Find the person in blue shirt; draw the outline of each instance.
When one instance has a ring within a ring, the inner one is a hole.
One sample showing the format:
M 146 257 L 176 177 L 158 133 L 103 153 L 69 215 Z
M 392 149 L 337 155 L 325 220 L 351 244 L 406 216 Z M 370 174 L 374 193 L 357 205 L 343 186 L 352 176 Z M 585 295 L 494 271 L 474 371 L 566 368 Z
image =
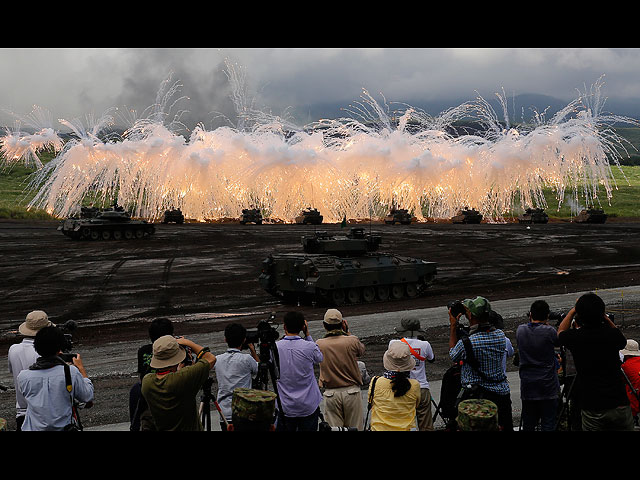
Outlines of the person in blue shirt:
M 49 326 L 41 329 L 34 338 L 34 345 L 36 352 L 41 356 L 27 369 L 21 371 L 17 378 L 19 388 L 27 403 L 27 410 L 24 422 L 22 426 L 22 431 L 41 431 L 45 430 L 62 431 L 71 424 L 73 412 L 72 407 L 74 401 L 81 403 L 89 403 L 93 401 L 94 387 L 85 370 L 79 353 L 72 359 L 72 365 L 68 365 L 72 384 L 71 393 L 67 389 L 64 360 L 59 356 L 65 343 L 64 333 L 57 326 Z
M 503 364 L 507 347 L 505 333 L 490 323 L 489 318 L 491 311 L 491 305 L 486 298 L 479 296 L 474 299 L 466 299 L 462 301 L 465 311 L 464 315 L 469 319 L 469 333 L 460 334 L 459 322 L 462 312 L 454 317 L 449 308 L 450 329 L 449 352 L 451 360 L 455 362 L 463 362 L 461 373 L 462 392 L 459 401 L 471 398 L 482 398 L 494 402 L 498 408 L 498 422 L 502 431 L 513 431 L 512 410 L 509 385 Z

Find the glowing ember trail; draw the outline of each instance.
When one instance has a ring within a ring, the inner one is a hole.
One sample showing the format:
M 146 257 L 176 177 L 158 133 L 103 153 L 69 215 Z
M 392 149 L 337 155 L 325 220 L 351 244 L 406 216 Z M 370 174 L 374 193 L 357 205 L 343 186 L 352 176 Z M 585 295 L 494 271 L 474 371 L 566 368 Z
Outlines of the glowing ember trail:
M 27 121 L 36 131 L 35 135 L 8 131 L 1 141 L 6 164 L 20 160 L 40 167 L 28 188 L 38 191 L 28 207 L 42 208 L 61 218 L 77 212 L 83 201 L 110 202 L 115 199 L 135 216 L 155 220 L 168 208 L 180 208 L 186 217 L 203 221 L 239 216 L 243 208 L 260 207 L 267 218 L 291 221 L 304 207 L 317 207 L 328 222 L 359 218 L 380 218 L 394 205 L 411 210 L 420 221 L 427 217 L 448 218 L 464 207 L 473 207 L 495 222 L 514 208 L 546 207 L 542 187 L 552 187 L 561 201 L 567 196 L 588 205 L 601 203 L 598 194 L 603 188 L 608 201 L 615 186 L 611 170 L 624 150 L 624 141 L 610 126 L 619 122 L 637 124 L 635 120 L 603 113 L 600 81 L 548 120 L 538 113 L 532 125 L 511 126 L 503 96 L 497 95 L 506 111 L 502 123 L 487 101 L 479 97 L 434 117 L 407 105 L 392 114 L 364 90 L 360 101 L 348 108 L 349 117 L 318 121 L 300 128 L 280 118 L 251 108 L 244 94 L 244 76 L 227 64 L 239 126 L 207 130 L 200 125 L 193 129 L 188 139 L 177 133 L 178 117 L 168 120 L 179 85 L 165 81 L 148 116 L 133 121 L 132 126 L 119 138 L 102 135 L 114 122 L 109 113 L 86 129 L 77 122 L 60 120 L 76 137 L 64 143 L 51 126 L 42 127 L 45 116 L 37 111 Z M 38 158 L 39 150 L 53 147 L 58 155 L 44 167 Z M 463 121 L 479 127 L 471 134 L 459 127 Z

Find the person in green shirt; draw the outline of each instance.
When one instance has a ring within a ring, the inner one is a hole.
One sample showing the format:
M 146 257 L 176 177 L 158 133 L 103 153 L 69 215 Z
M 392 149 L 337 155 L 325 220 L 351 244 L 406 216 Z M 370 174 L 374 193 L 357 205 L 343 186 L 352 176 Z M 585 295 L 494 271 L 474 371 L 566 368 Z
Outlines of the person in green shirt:
M 142 379 L 142 394 L 147 403 L 157 430 L 162 431 L 202 431 L 203 427 L 198 412 L 196 397 L 202 386 L 209 376 L 210 371 L 216 361 L 216 357 L 210 353 L 208 348 L 204 348 L 185 338 L 176 338 L 170 335 L 166 335 L 157 339 L 153 344 L 153 355 L 150 365 L 153 370 Z M 185 366 L 184 362 L 187 356 L 187 350 L 183 347 L 188 347 L 196 357 L 192 365 Z

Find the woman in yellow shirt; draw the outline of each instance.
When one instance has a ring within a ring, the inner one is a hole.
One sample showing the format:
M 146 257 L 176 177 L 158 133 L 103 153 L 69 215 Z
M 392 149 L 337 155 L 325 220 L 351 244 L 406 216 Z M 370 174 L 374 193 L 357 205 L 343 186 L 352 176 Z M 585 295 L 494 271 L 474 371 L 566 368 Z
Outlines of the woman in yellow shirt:
M 385 370 L 382 376 L 373 378 L 369 387 L 369 400 L 371 404 L 371 431 L 407 431 L 416 427 L 416 407 L 420 404 L 421 395 L 419 381 L 409 378 L 410 371 L 415 367 L 415 362 L 408 345 L 402 342 L 391 342 L 383 358 L 383 365 Z M 373 399 L 371 397 L 373 389 Z

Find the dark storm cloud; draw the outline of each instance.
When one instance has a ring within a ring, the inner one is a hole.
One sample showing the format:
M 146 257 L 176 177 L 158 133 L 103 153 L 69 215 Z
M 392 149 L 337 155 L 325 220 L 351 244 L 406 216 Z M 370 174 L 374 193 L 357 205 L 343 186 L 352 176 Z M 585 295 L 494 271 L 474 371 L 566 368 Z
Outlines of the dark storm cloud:
M 244 68 L 250 93 L 257 106 L 280 116 L 290 106 L 303 124 L 318 111 L 321 104 L 346 107 L 358 99 L 364 87 L 376 98 L 395 102 L 448 101 L 453 103 L 472 99 L 478 94 L 489 98 L 504 88 L 507 95 L 535 93 L 570 101 L 576 97 L 578 89 L 587 88 L 605 74 L 605 95 L 611 98 L 640 99 L 640 49 L 534 49 L 410 49 L 298 49 L 294 48 L 194 49 L 150 49 L 0 49 L 0 106 L 25 114 L 35 104 L 51 111 L 53 119 L 82 117 L 86 114 L 97 116 L 110 107 L 125 107 L 136 110 L 140 116 L 145 108 L 154 103 L 160 85 L 170 75 L 183 86 L 178 94 L 189 97 L 174 107 L 173 114 L 181 110 L 189 110 L 182 118 L 190 126 L 201 121 L 209 129 L 217 111 L 235 120 L 233 105 L 229 98 L 230 87 L 224 73 L 225 59 Z

